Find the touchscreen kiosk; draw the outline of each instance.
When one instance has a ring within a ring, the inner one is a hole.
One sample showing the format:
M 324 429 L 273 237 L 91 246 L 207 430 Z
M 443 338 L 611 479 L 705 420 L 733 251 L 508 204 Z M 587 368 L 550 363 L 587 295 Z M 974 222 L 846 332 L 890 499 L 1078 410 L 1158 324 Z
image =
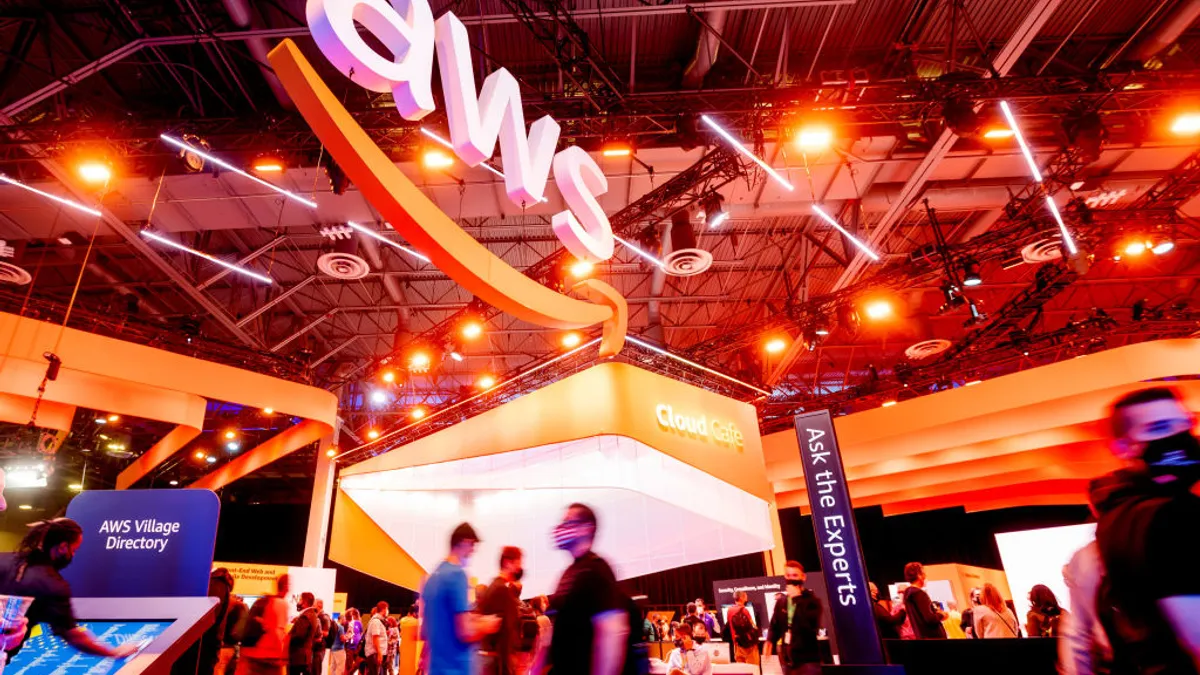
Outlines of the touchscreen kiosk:
M 177 658 L 213 624 L 218 601 L 214 598 L 78 598 L 71 601 L 81 625 L 96 635 L 100 641 L 111 646 L 133 641 L 140 646 L 139 652 L 125 659 L 107 659 L 82 653 L 40 625 L 6 668 L 5 675 L 166 675 Z

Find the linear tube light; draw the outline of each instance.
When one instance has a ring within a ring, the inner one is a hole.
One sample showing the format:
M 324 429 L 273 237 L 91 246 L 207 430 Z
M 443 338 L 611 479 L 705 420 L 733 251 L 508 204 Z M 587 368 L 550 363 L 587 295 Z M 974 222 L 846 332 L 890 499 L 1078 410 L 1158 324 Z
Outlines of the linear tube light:
M 879 262 L 880 256 L 873 251 L 864 243 L 850 233 L 831 216 L 815 203 L 811 207 L 814 212 L 848 239 L 874 261 Z
M 206 253 L 196 250 L 147 230 L 142 230 L 140 233 L 147 238 L 165 245 L 201 258 L 230 270 L 255 279 L 267 284 L 273 284 L 273 279 L 237 265 L 224 261 Z
M 279 187 L 232 165 L 185 142 L 165 134 L 161 134 L 160 139 L 167 143 L 194 154 L 226 170 L 234 172 L 286 197 L 311 208 L 318 208 L 316 203 L 288 190 Z
M 421 260 L 427 263 L 431 262 L 429 258 L 413 249 L 393 241 L 385 237 L 373 230 L 353 222 L 346 222 L 347 226 L 363 234 L 383 243 L 393 247 Z
M 708 115 L 702 115 L 701 119 L 733 147 L 741 153 L 756 163 L 774 179 L 789 191 L 793 191 L 795 187 L 773 168 L 764 161 L 758 157 L 732 135 L 713 120 Z
M 102 216 L 101 212 L 95 209 L 90 208 L 72 200 L 54 195 L 17 181 L 5 175 L 0 174 L 0 181 L 20 188 L 74 209 L 98 217 Z

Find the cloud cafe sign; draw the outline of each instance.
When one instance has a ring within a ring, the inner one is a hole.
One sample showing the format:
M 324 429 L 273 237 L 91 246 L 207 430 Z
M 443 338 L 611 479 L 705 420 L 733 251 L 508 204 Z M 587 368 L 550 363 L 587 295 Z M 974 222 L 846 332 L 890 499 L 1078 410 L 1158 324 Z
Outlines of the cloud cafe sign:
M 721 445 L 742 449 L 744 445 L 744 436 L 734 423 L 709 418 L 703 415 L 696 416 L 675 410 L 673 406 L 668 404 L 657 404 L 655 412 L 659 427 L 666 431 L 682 434 L 694 438 L 709 440 Z

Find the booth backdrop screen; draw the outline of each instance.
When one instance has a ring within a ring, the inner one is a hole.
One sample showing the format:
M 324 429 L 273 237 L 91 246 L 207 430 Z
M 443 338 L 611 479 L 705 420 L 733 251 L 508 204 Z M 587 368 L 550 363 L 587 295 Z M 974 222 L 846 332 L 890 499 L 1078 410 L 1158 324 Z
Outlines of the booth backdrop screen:
M 1023 624 L 1030 607 L 1027 595 L 1035 584 L 1044 584 L 1052 590 L 1063 608 L 1070 610 L 1068 590 L 1063 580 L 1062 569 L 1076 552 L 1094 540 L 1096 528 L 1094 523 L 1056 527 L 995 534 L 996 541 L 1018 614 L 1018 618 Z
M 67 644 L 64 640 L 39 626 L 26 642 L 21 651 L 5 669 L 6 675 L 70 675 L 74 673 L 90 675 L 105 675 L 116 672 L 133 657 L 121 660 L 104 658 L 85 654 Z M 171 625 L 171 621 L 117 622 L 96 621 L 92 622 L 80 622 L 82 626 L 97 635 L 101 642 L 110 645 L 118 645 L 130 641 L 141 642 L 147 645 Z

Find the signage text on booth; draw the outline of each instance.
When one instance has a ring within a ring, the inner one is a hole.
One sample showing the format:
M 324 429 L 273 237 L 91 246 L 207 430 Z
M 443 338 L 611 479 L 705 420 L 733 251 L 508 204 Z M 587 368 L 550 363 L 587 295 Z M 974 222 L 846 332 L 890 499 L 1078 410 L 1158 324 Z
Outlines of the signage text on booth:
M 742 449 L 744 445 L 744 436 L 733 422 L 725 422 L 715 419 L 710 419 L 704 415 L 696 416 L 677 413 L 671 404 L 658 404 L 655 410 L 656 418 L 660 427 L 665 430 L 671 430 L 699 438 L 710 438 L 719 444 L 725 445 Z

